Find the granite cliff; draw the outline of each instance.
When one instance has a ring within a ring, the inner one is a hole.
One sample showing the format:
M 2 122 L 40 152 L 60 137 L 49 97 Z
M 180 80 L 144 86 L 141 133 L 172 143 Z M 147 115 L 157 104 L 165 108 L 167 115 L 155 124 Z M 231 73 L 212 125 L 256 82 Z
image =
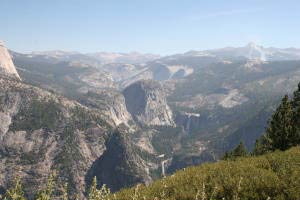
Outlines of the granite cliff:
M 143 125 L 150 126 L 174 126 L 175 124 L 172 118 L 172 112 L 169 107 L 167 103 L 165 93 L 163 88 L 159 82 L 151 80 L 141 80 L 143 81 L 138 81 L 132 84 L 123 90 L 124 95 L 127 109 L 131 114 L 134 120 Z
M 20 80 L 20 77 L 17 71 L 10 55 L 10 54 L 2 41 L 0 41 L 0 73 L 1 77 L 8 77 L 13 78 L 19 80 Z

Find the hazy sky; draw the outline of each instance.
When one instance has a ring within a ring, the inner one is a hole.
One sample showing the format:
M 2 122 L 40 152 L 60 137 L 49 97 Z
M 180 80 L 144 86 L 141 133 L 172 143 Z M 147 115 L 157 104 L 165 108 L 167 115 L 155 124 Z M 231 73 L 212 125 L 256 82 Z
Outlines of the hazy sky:
M 126 52 L 135 51 L 165 54 L 184 52 L 190 50 L 198 50 L 229 46 L 242 46 L 251 41 L 267 46 L 286 47 L 300 47 L 300 0 L 294 0 L 160 0 L 27 0 L 0 0 L 0 40 L 3 40 L 10 49 L 21 52 L 58 49 L 65 50 L 73 50 L 83 52 L 108 51 L 117 52 Z

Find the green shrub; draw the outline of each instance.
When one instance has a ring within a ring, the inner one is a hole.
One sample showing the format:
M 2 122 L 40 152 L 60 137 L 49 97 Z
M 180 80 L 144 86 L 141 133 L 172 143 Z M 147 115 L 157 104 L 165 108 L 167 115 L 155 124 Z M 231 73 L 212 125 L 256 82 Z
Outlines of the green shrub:
M 14 184 L 15 185 L 11 187 L 11 188 L 7 190 L 4 196 L 4 200 L 25 200 L 23 189 L 21 184 L 20 179 L 18 176 L 15 180 Z
M 126 189 L 112 195 L 109 189 L 104 185 L 98 189 L 95 177 L 87 195 L 87 199 L 92 200 L 189 200 L 217 200 L 221 199 L 234 200 L 295 200 L 300 199 L 300 147 L 295 147 L 284 152 L 278 151 L 261 156 L 255 157 L 241 157 L 234 160 L 226 160 L 215 163 L 206 164 L 196 167 L 190 167 L 184 170 L 179 171 L 173 175 L 154 182 L 148 186 L 138 185 L 134 188 Z M 51 175 L 45 188 L 40 191 L 35 191 L 36 195 L 35 199 L 40 200 L 61 199 L 66 200 L 70 197 L 67 193 L 67 185 L 63 186 L 62 194 L 58 197 L 54 191 L 57 191 L 58 184 L 55 183 L 55 176 Z M 20 180 L 16 178 L 15 185 L 8 189 L 4 197 L 5 200 L 25 200 Z
M 207 164 L 197 167 L 192 167 L 179 171 L 173 175 L 162 180 L 157 181 L 148 186 L 144 186 L 140 187 L 139 192 L 140 199 L 147 199 L 151 200 L 156 198 L 169 200 L 214 199 L 244 200 L 261 199 L 280 199 L 291 200 L 300 199 L 300 149 L 297 147 L 284 152 L 277 152 L 257 157 L 238 158 L 234 161 L 221 161 L 217 163 Z M 134 196 L 135 188 L 123 190 L 116 194 L 117 200 L 130 200 Z

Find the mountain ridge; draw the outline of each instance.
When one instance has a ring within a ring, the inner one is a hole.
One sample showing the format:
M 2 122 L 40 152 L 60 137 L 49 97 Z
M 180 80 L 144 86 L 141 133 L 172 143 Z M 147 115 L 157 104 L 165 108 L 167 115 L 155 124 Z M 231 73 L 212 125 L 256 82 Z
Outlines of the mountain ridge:
M 5 46 L 4 42 L 0 41 L 0 71 L 1 75 L 6 75 L 10 77 L 12 77 L 18 80 L 22 80 L 21 79 L 12 60 L 11 55 L 10 55 L 8 50 Z

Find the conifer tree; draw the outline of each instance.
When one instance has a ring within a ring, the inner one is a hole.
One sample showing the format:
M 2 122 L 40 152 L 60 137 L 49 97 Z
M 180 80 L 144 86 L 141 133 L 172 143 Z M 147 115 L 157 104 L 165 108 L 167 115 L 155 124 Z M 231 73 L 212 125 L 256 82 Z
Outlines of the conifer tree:
M 293 112 L 291 103 L 289 100 L 287 95 L 283 98 L 281 103 L 273 115 L 269 123 L 269 126 L 266 131 L 266 144 L 268 148 L 273 151 L 277 149 L 284 150 L 288 149 L 289 147 L 293 146 L 293 140 L 295 132 L 293 129 Z
M 248 152 L 244 144 L 242 143 L 244 142 L 240 142 L 238 146 L 232 151 L 232 156 L 235 157 L 240 157 L 247 156 L 248 154 Z
M 270 148 L 268 143 L 267 142 L 266 135 L 261 136 L 259 139 L 256 140 L 254 149 L 253 150 L 252 154 L 255 155 L 261 155 L 267 153 L 269 151 L 270 151 L 271 148 Z
M 98 196 L 97 183 L 96 175 L 93 179 L 92 183 L 90 187 L 90 189 L 88 195 L 88 200 L 99 200 Z
M 47 183 L 46 188 L 38 192 L 37 197 L 36 195 L 36 200 L 51 200 L 52 198 L 52 197 L 54 190 L 55 184 L 55 180 L 54 180 L 56 176 L 55 172 L 54 174 L 50 175 L 50 176 Z
M 63 188 L 62 193 L 62 198 L 60 199 L 64 200 L 68 200 L 69 199 L 68 194 L 68 184 L 66 183 L 64 184 L 62 190 Z
M 109 196 L 111 195 L 110 189 L 106 187 L 105 183 L 100 189 L 97 189 L 97 181 L 96 177 L 94 177 L 88 194 L 88 200 L 109 200 Z
M 292 140 L 293 140 L 295 146 L 300 144 L 300 82 L 298 85 L 298 91 L 297 89 L 294 93 L 293 99 L 291 103 L 293 108 L 293 126 L 294 132 Z
M 300 83 L 298 84 L 298 88 L 295 92 L 294 90 L 293 97 L 293 101 L 292 99 L 291 104 L 293 108 L 293 110 L 295 110 L 300 107 Z
M 17 177 L 15 181 L 15 183 L 13 187 L 7 190 L 7 191 L 4 196 L 4 200 L 25 200 L 24 193 L 22 187 L 21 182 L 19 177 Z
M 223 160 L 228 160 L 232 158 L 232 152 L 228 151 L 226 151 L 223 156 L 222 159 Z
M 248 151 L 243 143 L 244 142 L 240 142 L 238 146 L 236 147 L 231 151 L 226 151 L 222 158 L 222 160 L 229 160 L 233 159 L 237 157 L 243 157 L 248 155 Z

